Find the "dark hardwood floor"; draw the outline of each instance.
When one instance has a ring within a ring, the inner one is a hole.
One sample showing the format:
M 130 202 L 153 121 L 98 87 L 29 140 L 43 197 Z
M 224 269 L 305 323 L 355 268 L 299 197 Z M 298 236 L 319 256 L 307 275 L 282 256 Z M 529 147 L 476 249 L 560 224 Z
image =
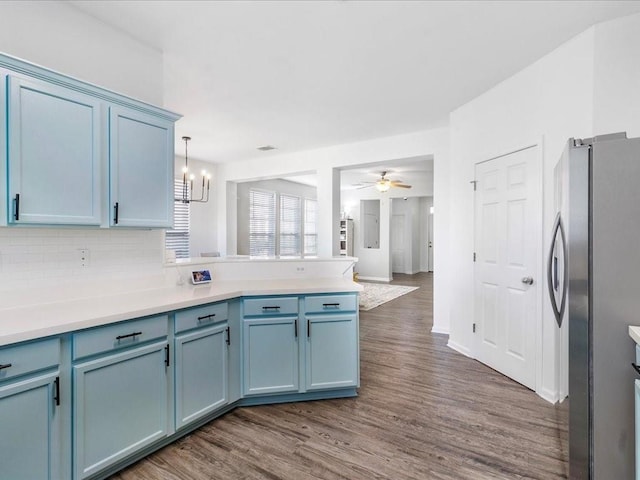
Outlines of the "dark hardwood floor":
M 447 348 L 447 336 L 431 334 L 432 316 L 432 274 L 397 275 L 394 283 L 421 286 L 417 290 L 360 315 L 361 363 L 361 386 L 358 398 L 239 408 L 114 476 L 111 480 L 179 479 L 183 480 L 244 479 L 394 479 L 506 479 L 527 478 L 544 480 L 567 478 L 567 405 L 552 406 L 527 389 L 483 365 Z

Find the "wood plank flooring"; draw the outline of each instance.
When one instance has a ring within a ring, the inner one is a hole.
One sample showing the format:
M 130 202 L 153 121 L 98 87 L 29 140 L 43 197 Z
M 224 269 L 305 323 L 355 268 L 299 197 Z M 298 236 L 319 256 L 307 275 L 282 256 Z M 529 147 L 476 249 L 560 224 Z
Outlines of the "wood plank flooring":
M 478 480 L 527 478 L 545 480 L 567 478 L 567 402 L 560 406 L 552 406 L 527 389 L 483 365 L 447 348 L 447 336 L 431 334 L 432 316 L 432 274 L 397 275 L 394 283 L 421 286 L 417 290 L 367 312 L 360 312 L 361 351 L 361 386 L 358 398 L 239 408 L 115 475 L 111 480 L 313 479 L 394 479 Z

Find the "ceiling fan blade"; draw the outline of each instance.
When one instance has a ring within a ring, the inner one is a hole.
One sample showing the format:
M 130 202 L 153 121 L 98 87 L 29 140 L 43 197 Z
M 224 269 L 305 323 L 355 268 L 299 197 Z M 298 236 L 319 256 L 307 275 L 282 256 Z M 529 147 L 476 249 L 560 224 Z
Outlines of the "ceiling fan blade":
M 366 185 L 360 186 L 355 189 L 359 189 L 358 190 L 360 189 L 369 188 L 374 186 L 374 183 L 373 183 L 369 185 Z M 364 181 L 363 183 L 365 183 Z
M 393 187 L 404 188 L 412 188 L 412 186 L 411 185 L 403 184 L 392 184 Z

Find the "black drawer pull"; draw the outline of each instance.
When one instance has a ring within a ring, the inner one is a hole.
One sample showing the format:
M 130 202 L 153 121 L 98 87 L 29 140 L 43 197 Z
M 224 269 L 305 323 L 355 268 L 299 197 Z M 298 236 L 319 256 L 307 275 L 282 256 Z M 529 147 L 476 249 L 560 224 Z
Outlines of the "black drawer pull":
M 339 308 L 340 304 L 341 303 L 324 303 L 322 304 L 323 308 Z
M 60 406 L 60 380 L 59 376 L 57 376 L 54 381 L 54 398 L 55 404 L 56 406 Z
M 217 315 L 215 314 L 208 314 L 210 315 L 201 316 L 197 317 L 198 321 L 208 320 L 211 319 Z
M 170 349 L 169 345 L 166 345 L 165 348 L 165 366 L 168 367 L 170 366 Z
M 19 219 L 20 199 L 20 194 L 16 194 L 15 196 L 14 203 L 15 206 L 14 215 L 15 220 L 18 221 Z
M 310 321 L 311 320 L 307 319 L 307 337 L 310 337 Z
M 294 332 L 296 339 L 298 336 L 298 321 L 296 318 L 294 321 Z
M 640 374 L 640 366 L 634 363 L 631 363 L 632 367 L 634 368 L 636 372 Z M 1 366 L 0 368 L 2 368 Z
M 279 310 L 280 308 L 280 306 L 263 306 L 262 309 L 263 311 L 272 310 Z
M 230 343 L 230 327 L 227 327 L 226 330 L 226 343 L 229 347 Z
M 116 340 L 121 340 L 127 338 L 134 337 L 140 335 L 142 335 L 142 332 L 135 332 L 128 334 L 124 335 L 120 335 L 116 337 Z
M 119 220 L 119 202 L 116 202 L 114 205 L 114 225 L 117 225 Z
M 12 367 L 12 365 L 13 364 L 10 363 L 6 364 L 0 365 L 0 370 L 5 369 Z

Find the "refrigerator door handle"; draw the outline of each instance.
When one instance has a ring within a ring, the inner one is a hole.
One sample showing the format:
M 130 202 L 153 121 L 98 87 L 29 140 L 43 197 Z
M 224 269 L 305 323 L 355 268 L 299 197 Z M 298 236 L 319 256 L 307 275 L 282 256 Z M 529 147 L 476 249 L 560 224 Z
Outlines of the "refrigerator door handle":
M 568 265 L 567 256 L 567 248 L 563 225 L 560 213 L 558 213 L 554 222 L 552 230 L 551 242 L 547 265 L 547 273 L 548 289 L 552 308 L 558 327 L 562 327 L 562 321 L 565 309 L 567 292 Z M 559 284 L 557 266 L 557 259 L 554 253 L 556 242 L 559 236 L 562 248 L 563 260 L 563 281 L 561 287 L 561 295 L 560 306 L 558 307 L 555 294 L 558 290 Z

